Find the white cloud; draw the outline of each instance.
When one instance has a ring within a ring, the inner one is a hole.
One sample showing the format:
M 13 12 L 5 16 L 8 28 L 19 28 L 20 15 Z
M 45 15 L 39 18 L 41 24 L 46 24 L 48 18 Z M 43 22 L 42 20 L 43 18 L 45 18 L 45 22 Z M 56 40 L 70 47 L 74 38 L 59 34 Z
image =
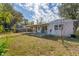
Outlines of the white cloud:
M 24 9 L 28 9 L 30 11 L 34 10 L 33 9 L 34 4 L 32 3 L 19 3 L 18 5 Z
M 60 17 L 58 17 L 58 15 L 56 15 L 58 13 L 57 7 L 54 6 L 52 9 L 56 14 L 55 14 L 49 8 L 47 3 L 26 3 L 26 4 L 19 4 L 19 6 L 21 6 L 22 8 L 24 8 L 24 9 L 28 9 L 29 11 L 33 11 L 34 12 L 34 15 L 32 16 L 34 21 L 37 20 L 37 19 L 40 20 L 40 17 L 42 17 L 44 21 L 47 22 Z M 46 13 L 43 10 L 42 8 L 44 8 L 45 9 Z M 41 7 L 42 7 L 42 8 Z
M 41 5 L 44 9 L 48 9 L 48 4 L 46 4 L 42 3 Z
M 32 3 L 28 3 L 24 5 L 24 8 L 29 9 L 31 12 L 33 9 L 34 4 Z

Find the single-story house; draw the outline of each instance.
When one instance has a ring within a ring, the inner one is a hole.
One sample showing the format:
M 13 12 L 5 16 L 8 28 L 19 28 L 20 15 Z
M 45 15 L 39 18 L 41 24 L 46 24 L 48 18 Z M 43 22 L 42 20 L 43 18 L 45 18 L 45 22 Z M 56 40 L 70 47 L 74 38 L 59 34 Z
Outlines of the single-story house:
M 67 19 L 69 20 L 57 19 L 59 20 L 55 20 L 45 24 L 39 24 L 28 26 L 32 31 L 30 32 L 37 33 L 41 33 L 42 35 L 42 33 L 46 35 L 50 35 L 61 36 L 71 36 L 69 35 L 74 34 L 74 24 L 73 26 L 74 22 L 75 21 L 77 20 L 71 20 Z

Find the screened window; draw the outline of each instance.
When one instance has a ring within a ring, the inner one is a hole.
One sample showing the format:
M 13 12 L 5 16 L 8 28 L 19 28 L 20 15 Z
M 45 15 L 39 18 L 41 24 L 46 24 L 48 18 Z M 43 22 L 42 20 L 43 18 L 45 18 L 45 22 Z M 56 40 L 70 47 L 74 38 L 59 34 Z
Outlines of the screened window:
M 63 28 L 63 24 L 59 24 L 61 25 L 54 25 L 54 29 L 57 30 L 62 30 Z
M 54 25 L 54 29 L 57 30 L 58 30 L 58 25 Z
M 59 30 L 62 30 L 63 28 L 63 24 L 60 24 L 59 26 Z

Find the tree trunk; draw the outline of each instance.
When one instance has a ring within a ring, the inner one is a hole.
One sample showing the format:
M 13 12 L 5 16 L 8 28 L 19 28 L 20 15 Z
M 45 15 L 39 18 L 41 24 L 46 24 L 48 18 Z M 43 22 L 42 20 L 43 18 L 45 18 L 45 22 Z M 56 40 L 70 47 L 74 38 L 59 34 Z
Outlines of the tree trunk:
M 75 33 L 79 25 L 79 21 L 75 21 L 74 24 L 74 33 Z

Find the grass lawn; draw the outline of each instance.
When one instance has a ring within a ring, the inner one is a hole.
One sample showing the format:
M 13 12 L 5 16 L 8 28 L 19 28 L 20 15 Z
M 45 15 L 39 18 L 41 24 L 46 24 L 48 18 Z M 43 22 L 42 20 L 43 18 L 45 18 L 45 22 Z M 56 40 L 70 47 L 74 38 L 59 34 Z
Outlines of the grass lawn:
M 56 56 L 69 55 L 79 55 L 79 45 L 78 41 L 76 42 L 68 40 L 65 40 L 65 44 L 64 45 L 62 44 L 60 38 L 58 41 L 57 39 L 59 38 L 55 38 L 53 37 L 49 39 L 48 38 L 38 37 L 28 35 L 18 34 L 20 35 L 12 34 L 11 33 L 6 35 L 8 35 L 7 39 L 8 41 L 8 49 L 7 47 L 8 50 L 6 54 L 4 55 L 13 56 L 21 56 L 19 55 L 26 56 L 26 55 L 30 56 L 28 55 L 32 56 L 30 55 L 36 56 L 41 55 L 39 56 L 46 55 L 52 55 L 50 56 L 54 55 Z M 1 41 L 0 42 L 4 40 L 5 39 L 0 39 Z M 13 36 L 10 36 L 11 35 Z

